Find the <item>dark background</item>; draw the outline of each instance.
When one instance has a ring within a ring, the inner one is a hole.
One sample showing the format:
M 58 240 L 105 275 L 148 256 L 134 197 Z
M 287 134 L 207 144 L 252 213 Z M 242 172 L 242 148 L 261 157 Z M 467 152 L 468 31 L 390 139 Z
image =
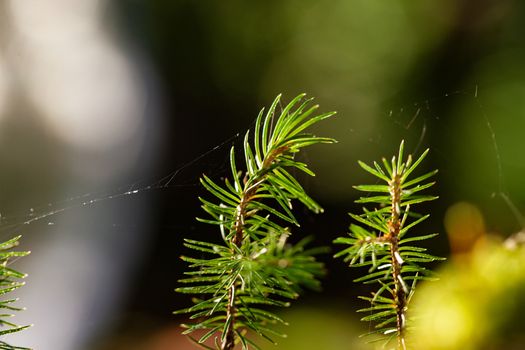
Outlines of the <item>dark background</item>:
M 525 128 L 524 3 L 514 0 L 391 2 L 349 1 L 148 1 L 132 0 L 101 3 L 99 26 L 126 51 L 138 74 L 146 96 L 138 155 L 122 175 L 100 185 L 97 181 L 60 191 L 64 176 L 63 143 L 34 126 L 26 130 L 20 121 L 21 136 L 8 145 L 45 139 L 38 144 L 48 146 L 50 156 L 39 166 L 33 162 L 29 171 L 41 173 L 20 179 L 19 170 L 3 176 L 5 198 L 16 198 L 16 205 L 5 214 L 4 232 L 11 232 L 13 227 L 28 233 L 33 252 L 45 238 L 43 231 L 54 233 L 48 219 L 38 220 L 29 228 L 21 224 L 34 203 L 53 203 L 53 208 L 66 209 L 51 216 L 55 222 L 68 215 L 88 215 L 92 224 L 118 234 L 111 242 L 111 255 L 118 256 L 126 247 L 126 234 L 148 237 L 136 244 L 124 286 L 118 291 L 118 305 L 103 326 L 93 325 L 79 348 L 102 349 L 182 349 L 182 345 L 148 345 L 150 339 L 183 321 L 170 312 L 190 304 L 188 296 L 174 293 L 185 266 L 178 256 L 188 253 L 182 246 L 182 238 L 214 240 L 219 238 L 216 228 L 195 222 L 195 217 L 203 215 L 197 196 L 206 194 L 197 182 L 203 172 L 217 180 L 228 174 L 229 147 L 238 147 L 261 107 L 268 106 L 279 92 L 287 102 L 301 91 L 315 97 L 321 111 L 338 110 L 338 115 L 315 128 L 315 134 L 337 138 L 339 144 L 316 146 L 299 155 L 318 175 L 314 178 L 300 177 L 305 189 L 325 207 L 325 214 L 316 216 L 297 206 L 302 227 L 294 231 L 294 236 L 315 235 L 315 245 L 330 245 L 334 238 L 345 233 L 350 222 L 347 212 L 360 212 L 360 207 L 352 202 L 360 195 L 351 186 L 375 181 L 357 166 L 357 159 L 369 162 L 394 155 L 402 138 L 406 140 L 409 152 L 420 153 L 429 146 L 431 153 L 419 171 L 439 169 L 436 186 L 429 192 L 440 196 L 439 200 L 420 206 L 419 211 L 432 217 L 419 228 L 422 232 L 441 232 L 430 247 L 435 254 L 445 256 L 451 253 L 443 221 L 447 208 L 459 201 L 468 201 L 482 212 L 486 231 L 506 236 L 521 229 L 519 219 L 500 196 L 506 193 L 520 212 L 525 205 L 523 134 Z M 352 283 L 357 273 L 327 255 L 321 257 L 327 267 L 323 293 L 308 293 L 298 304 L 316 309 L 343 311 L 353 321 L 357 295 L 368 293 L 365 287 Z M 10 114 L 38 115 L 38 108 L 17 107 Z M 37 216 L 49 213 L 45 206 L 35 206 Z M 99 212 L 107 213 L 106 220 L 96 223 Z M 109 162 L 120 153 L 104 153 Z M 9 173 L 16 159 L 6 164 Z

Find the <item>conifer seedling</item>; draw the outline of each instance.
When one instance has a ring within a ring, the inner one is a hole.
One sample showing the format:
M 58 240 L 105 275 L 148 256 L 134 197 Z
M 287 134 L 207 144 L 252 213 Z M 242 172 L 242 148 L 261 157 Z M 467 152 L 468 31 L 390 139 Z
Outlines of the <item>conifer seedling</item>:
M 12 313 L 23 309 L 14 305 L 18 299 L 14 298 L 4 297 L 25 284 L 20 280 L 26 277 L 26 275 L 9 267 L 11 260 L 28 255 L 29 251 L 17 251 L 11 250 L 19 244 L 20 235 L 0 244 L 0 294 L 3 297 L 0 301 L 0 309 L 2 309 L 0 316 L 0 350 L 31 350 L 24 347 L 13 346 L 2 340 L 5 335 L 21 331 L 31 326 L 20 326 L 8 320 L 10 318 L 14 316 Z
M 363 208 L 363 213 L 359 215 L 349 213 L 356 223 L 351 223 L 349 236 L 337 238 L 333 243 L 349 245 L 334 256 L 341 257 L 351 266 L 368 268 L 366 274 L 354 281 L 377 286 L 376 291 L 369 296 L 360 297 L 369 302 L 371 306 L 357 311 L 368 314 L 360 320 L 376 324 L 369 335 L 380 335 L 373 340 L 384 340 L 388 343 L 397 338 L 397 348 L 404 350 L 408 348 L 404 338 L 407 328 L 407 312 L 418 281 L 432 279 L 432 272 L 421 264 L 443 259 L 426 253 L 426 248 L 415 246 L 414 243 L 435 237 L 437 233 L 421 235 L 415 232 L 414 227 L 429 217 L 429 215 L 421 215 L 411 211 L 411 206 L 438 198 L 430 195 L 421 195 L 422 191 L 432 186 L 436 182 L 425 182 L 438 172 L 435 170 L 414 178 L 410 177 L 428 154 L 428 148 L 415 162 L 410 154 L 404 161 L 404 142 L 401 142 L 398 155 L 388 161 L 382 158 L 382 165 L 376 162 L 371 166 L 360 161 L 359 165 L 378 180 L 378 184 L 354 186 L 357 190 L 375 194 L 358 199 L 356 203 L 375 204 L 373 208 Z
M 199 337 L 189 336 L 193 341 L 207 349 L 231 350 L 239 343 L 244 350 L 259 348 L 251 334 L 257 334 L 273 342 L 274 336 L 282 335 L 271 328 L 272 323 L 285 323 L 280 317 L 267 309 L 288 306 L 290 300 L 296 299 L 303 288 L 319 289 L 318 277 L 324 273 L 323 264 L 315 260 L 314 256 L 320 249 L 307 249 L 308 237 L 293 245 L 289 244 L 290 226 L 300 226 L 292 210 L 292 203 L 299 202 L 315 213 L 323 212 L 321 206 L 310 197 L 293 175 L 291 171 L 301 171 L 309 175 L 315 175 L 305 163 L 298 161 L 295 156 L 303 147 L 321 143 L 333 143 L 334 139 L 316 136 L 305 131 L 311 126 L 332 116 L 333 112 L 316 115 L 317 105 L 312 105 L 311 100 L 300 94 L 279 112 L 280 96 L 275 99 L 267 112 L 261 111 L 256 120 L 253 133 L 247 132 L 243 143 L 244 171 L 237 164 L 235 149 L 231 148 L 230 157 L 231 173 L 221 185 L 204 174 L 200 182 L 209 193 L 211 198 L 199 198 L 208 217 L 197 220 L 215 226 L 222 239 L 221 243 L 214 243 L 185 239 L 185 246 L 194 250 L 199 254 L 199 258 L 183 256 L 183 260 L 190 264 L 190 271 L 184 272 L 188 277 L 179 281 L 190 286 L 177 288 L 178 292 L 194 295 L 194 306 L 174 312 L 191 314 L 192 323 L 186 324 L 185 335 L 200 331 Z M 208 339 L 213 339 L 214 348 L 205 344 Z

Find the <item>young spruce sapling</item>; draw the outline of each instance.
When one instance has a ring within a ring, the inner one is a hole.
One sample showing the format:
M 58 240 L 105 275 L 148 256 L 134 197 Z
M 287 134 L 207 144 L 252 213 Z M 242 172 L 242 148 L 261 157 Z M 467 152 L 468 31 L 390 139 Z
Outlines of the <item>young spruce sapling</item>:
M 20 235 L 7 241 L 0 244 L 0 295 L 4 296 L 23 286 L 25 283 L 20 280 L 26 277 L 26 275 L 13 269 L 9 266 L 12 260 L 21 257 L 28 255 L 29 251 L 17 251 L 11 250 L 19 244 Z M 12 312 L 23 310 L 13 304 L 19 299 L 14 298 L 0 299 L 0 308 L 4 311 L 0 315 L 0 345 L 0 350 L 31 350 L 24 347 L 12 346 L 1 339 L 6 335 L 24 330 L 31 326 L 19 326 L 7 320 L 13 316 Z
M 266 308 L 288 306 L 291 299 L 296 299 L 303 287 L 315 289 L 319 287 L 318 277 L 324 273 L 323 264 L 315 260 L 314 255 L 320 250 L 304 248 L 309 239 L 304 239 L 294 246 L 286 241 L 290 235 L 289 225 L 300 226 L 292 211 L 292 201 L 298 201 L 315 213 L 323 212 L 321 206 L 310 197 L 292 174 L 291 170 L 298 170 L 310 175 L 315 175 L 305 163 L 298 161 L 295 156 L 303 147 L 321 143 L 333 143 L 334 139 L 316 136 L 307 132 L 307 128 L 333 115 L 333 112 L 316 115 L 317 105 L 312 105 L 311 100 L 299 95 L 279 111 L 280 95 L 275 99 L 267 112 L 261 111 L 256 119 L 252 140 L 249 130 L 245 135 L 243 147 L 245 171 L 241 171 L 237 163 L 234 147 L 230 153 L 231 177 L 220 184 L 203 174 L 200 182 L 214 199 L 200 198 L 203 209 L 209 214 L 209 218 L 197 220 L 216 226 L 222 238 L 220 244 L 185 239 L 185 246 L 208 256 L 196 258 L 182 256 L 183 260 L 190 264 L 191 271 L 184 272 L 188 277 L 179 281 L 190 286 L 177 288 L 178 292 L 196 295 L 193 306 L 174 313 L 190 313 L 193 323 L 185 325 L 185 334 L 201 331 L 199 338 L 189 338 L 206 349 L 214 349 L 204 343 L 213 337 L 215 349 L 232 350 L 239 343 L 244 350 L 260 348 L 247 333 L 251 331 L 273 342 L 271 336 L 281 335 L 269 327 L 273 323 L 285 321 Z
M 379 184 L 355 186 L 357 190 L 378 194 L 360 198 L 356 203 L 375 204 L 373 209 L 364 208 L 361 215 L 349 214 L 357 223 L 351 224 L 349 236 L 337 238 L 333 243 L 349 245 L 334 257 L 344 257 L 344 261 L 355 267 L 368 267 L 367 273 L 354 281 L 369 284 L 376 284 L 378 289 L 370 296 L 360 297 L 371 303 L 369 307 L 357 311 L 369 313 L 361 321 L 375 322 L 375 329 L 369 334 L 379 334 L 388 341 L 397 338 L 397 349 L 406 349 L 405 334 L 407 327 L 407 311 L 418 280 L 432 279 L 432 272 L 420 264 L 442 259 L 426 253 L 426 248 L 414 246 L 413 243 L 434 237 L 438 234 L 420 235 L 413 233 L 413 228 L 430 216 L 421 215 L 411 211 L 411 206 L 438 198 L 434 196 L 419 194 L 436 183 L 425 181 L 436 174 L 436 170 L 414 178 L 410 177 L 428 153 L 428 148 L 415 162 L 410 154 L 404 161 L 404 142 L 401 142 L 397 159 L 395 155 L 390 162 L 383 158 L 382 166 L 376 162 L 371 166 L 359 161 L 360 166 L 378 180 Z

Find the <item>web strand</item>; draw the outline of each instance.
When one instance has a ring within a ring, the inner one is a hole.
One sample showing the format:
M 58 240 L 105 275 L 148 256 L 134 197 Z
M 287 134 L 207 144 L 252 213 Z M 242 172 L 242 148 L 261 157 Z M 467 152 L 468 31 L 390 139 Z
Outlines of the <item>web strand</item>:
M 120 199 L 150 191 L 186 187 L 198 186 L 197 175 L 193 181 L 185 183 L 178 180 L 180 173 L 202 162 L 205 158 L 229 145 L 240 137 L 240 133 L 236 133 L 218 144 L 165 175 L 153 181 L 145 179 L 139 180 L 111 191 L 90 192 L 81 194 L 61 201 L 30 208 L 28 211 L 12 215 L 0 215 L 0 231 L 13 230 L 25 225 L 30 225 L 34 223 L 49 220 L 47 225 L 54 225 L 52 218 L 69 210 L 96 205 L 101 202 Z M 389 120 L 406 132 L 413 132 L 418 129 L 417 143 L 412 152 L 417 154 L 425 144 L 430 126 L 429 121 L 441 119 L 433 111 L 433 104 L 441 102 L 454 96 L 462 96 L 472 99 L 488 131 L 497 169 L 497 193 L 493 194 L 502 198 L 521 226 L 525 228 L 525 219 L 511 198 L 506 186 L 501 154 L 497 136 L 492 124 L 480 99 L 481 90 L 477 84 L 471 90 L 456 90 L 437 96 L 418 101 L 391 110 L 388 115 Z M 435 153 L 446 159 L 446 155 L 437 148 L 433 148 Z M 284 106 L 277 106 L 282 110 Z
M 492 198 L 500 197 L 512 213 L 521 227 L 525 229 L 525 218 L 512 199 L 507 187 L 501 152 L 500 147 L 494 127 L 481 101 L 482 90 L 477 83 L 472 89 L 460 90 L 455 90 L 442 95 L 415 102 L 410 105 L 405 105 L 389 112 L 389 119 L 396 125 L 400 127 L 405 131 L 409 131 L 415 128 L 417 123 L 421 123 L 418 141 L 413 153 L 417 153 L 424 144 L 428 131 L 428 120 L 440 120 L 439 116 L 433 115 L 432 108 L 432 104 L 442 103 L 444 99 L 448 99 L 455 96 L 463 96 L 471 99 L 481 118 L 481 122 L 485 125 L 490 141 L 490 147 L 494 155 L 494 161 L 496 165 L 497 178 L 496 183 L 497 192 L 492 193 Z M 445 159 L 448 157 L 435 146 L 432 150 Z M 403 116 L 406 116 L 411 110 L 415 110 L 411 116 L 403 121 Z
M 157 180 L 155 180 L 144 186 L 138 185 L 147 181 L 143 180 L 136 181 L 130 185 L 122 186 L 113 191 L 101 191 L 97 193 L 90 192 L 75 196 L 59 202 L 51 203 L 30 208 L 28 212 L 11 215 L 0 215 L 0 231 L 9 231 L 38 222 L 48 220 L 57 215 L 74 209 L 96 205 L 101 202 L 120 199 L 125 197 L 137 195 L 148 191 L 159 190 L 164 190 L 168 188 L 198 186 L 198 181 L 187 183 L 174 183 L 178 175 L 186 169 L 200 162 L 208 156 L 228 146 L 239 137 L 240 133 L 236 133 L 205 152 L 194 158 Z M 49 221 L 47 225 L 54 225 L 54 222 Z

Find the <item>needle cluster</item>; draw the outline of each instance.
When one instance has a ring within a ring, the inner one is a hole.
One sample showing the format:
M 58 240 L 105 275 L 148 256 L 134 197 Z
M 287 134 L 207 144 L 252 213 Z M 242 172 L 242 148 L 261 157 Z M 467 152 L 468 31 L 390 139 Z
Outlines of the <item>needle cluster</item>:
M 261 111 L 256 120 L 252 140 L 249 130 L 245 135 L 243 149 L 245 172 L 238 169 L 234 147 L 230 153 L 231 177 L 220 184 L 203 174 L 200 182 L 214 199 L 200 198 L 203 210 L 209 214 L 208 218 L 197 218 L 202 222 L 216 226 L 222 237 L 221 244 L 185 239 L 185 246 L 206 256 L 197 258 L 183 256 L 183 260 L 190 264 L 190 270 L 185 273 L 188 277 L 179 281 L 190 286 L 178 288 L 178 292 L 196 295 L 193 306 L 175 313 L 190 313 L 193 323 L 185 325 L 187 334 L 200 330 L 200 338 L 189 337 L 195 342 L 207 349 L 231 350 L 237 344 L 241 344 L 242 349 L 259 348 L 249 333 L 255 333 L 273 342 L 272 336 L 281 335 L 269 327 L 272 323 L 285 323 L 282 319 L 267 308 L 289 306 L 289 300 L 296 299 L 303 288 L 318 289 L 319 285 L 318 277 L 322 275 L 324 270 L 323 264 L 315 260 L 314 256 L 320 249 L 306 249 L 307 238 L 294 245 L 289 244 L 290 226 L 300 226 L 292 211 L 292 202 L 298 201 L 315 213 L 323 212 L 321 206 L 308 195 L 290 171 L 295 169 L 310 175 L 315 175 L 304 163 L 296 160 L 295 156 L 303 147 L 321 143 L 333 143 L 334 139 L 318 137 L 304 130 L 335 113 L 315 114 L 318 105 L 311 105 L 311 99 L 304 99 L 304 95 L 299 95 L 279 112 L 280 96 L 275 99 L 267 112 Z M 214 339 L 214 348 L 204 344 L 210 338 Z
M 20 236 L 18 236 L 0 244 L 0 295 L 3 296 L 10 293 L 24 285 L 24 282 L 20 281 L 27 276 L 26 275 L 9 267 L 11 260 L 28 255 L 30 253 L 26 251 L 16 251 L 12 250 L 19 242 Z M 14 303 L 19 299 L 13 298 L 0 300 L 0 308 L 3 311 L 0 315 L 0 337 L 26 329 L 31 326 L 19 326 L 7 320 L 14 316 L 12 312 L 20 311 L 24 309 L 15 306 Z M 0 350 L 30 350 L 27 348 L 14 346 L 10 345 L 2 340 L 0 340 Z
M 425 182 L 438 172 L 434 170 L 411 180 L 411 176 L 428 153 L 428 149 L 415 161 L 409 156 L 404 160 L 404 142 L 401 142 L 398 155 L 387 161 L 384 157 L 381 164 L 374 162 L 372 167 L 362 162 L 358 163 L 363 169 L 374 176 L 380 183 L 372 185 L 353 186 L 358 190 L 378 194 L 360 198 L 356 203 L 373 204 L 373 209 L 364 208 L 361 215 L 349 214 L 357 223 L 351 223 L 349 236 L 337 238 L 334 243 L 348 245 L 348 247 L 336 254 L 335 257 L 344 257 L 344 261 L 355 267 L 368 267 L 367 273 L 354 281 L 378 286 L 371 296 L 360 297 L 371 303 L 369 307 L 357 311 L 369 313 L 361 320 L 375 323 L 375 329 L 370 334 L 380 334 L 382 340 L 385 335 L 387 340 L 397 338 L 397 349 L 405 349 L 406 314 L 418 280 L 432 279 L 430 270 L 422 266 L 422 264 L 442 259 L 427 253 L 426 248 L 415 246 L 414 242 L 425 240 L 433 237 L 438 234 L 419 235 L 412 233 L 415 226 L 429 217 L 429 215 L 421 215 L 411 211 L 411 206 L 438 198 L 434 196 L 419 194 L 424 190 L 432 186 L 436 182 Z

